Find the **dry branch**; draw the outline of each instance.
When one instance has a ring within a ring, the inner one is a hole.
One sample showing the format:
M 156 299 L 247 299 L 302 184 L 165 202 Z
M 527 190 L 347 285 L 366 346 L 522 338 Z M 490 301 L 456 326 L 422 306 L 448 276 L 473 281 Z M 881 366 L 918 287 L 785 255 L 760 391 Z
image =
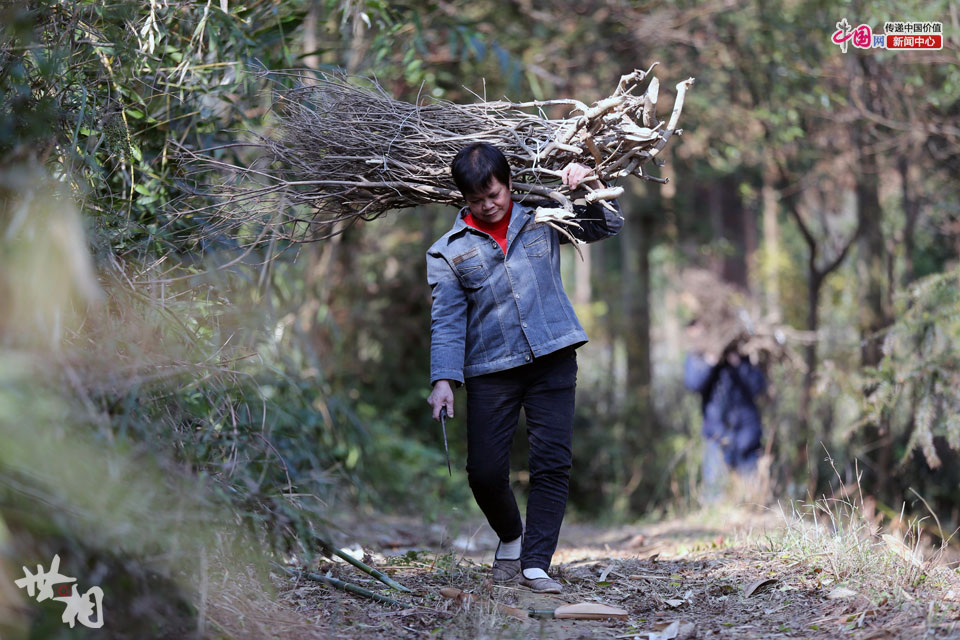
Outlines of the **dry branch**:
M 448 169 L 457 151 L 470 142 L 485 141 L 500 147 L 513 167 L 515 190 L 551 199 L 569 212 L 574 197 L 602 203 L 617 196 L 622 188 L 591 192 L 588 187 L 573 193 L 559 184 L 559 171 L 572 160 L 595 166 L 595 175 L 607 183 L 632 175 L 659 183 L 666 180 L 645 174 L 643 168 L 663 149 L 677 128 L 686 90 L 693 82 L 692 78 L 679 83 L 669 123 L 655 120 L 660 81 L 651 77 L 644 94 L 634 95 L 657 64 L 622 77 L 614 93 L 590 106 L 570 99 L 518 103 L 498 101 L 462 105 L 444 101 L 413 105 L 390 97 L 376 81 L 339 75 L 308 76 L 302 73 L 271 74 L 295 85 L 274 91 L 274 129 L 230 147 L 245 146 L 250 159 L 242 166 L 219 160 L 213 154 L 219 149 L 181 150 L 188 169 L 195 175 L 222 177 L 205 195 L 214 196 L 213 203 L 181 213 L 212 215 L 236 229 L 248 223 L 275 226 L 281 236 L 296 240 L 315 240 L 331 235 L 357 219 L 375 219 L 389 211 L 431 203 L 456 203 L 462 200 Z M 567 118 L 548 118 L 546 108 L 570 107 Z

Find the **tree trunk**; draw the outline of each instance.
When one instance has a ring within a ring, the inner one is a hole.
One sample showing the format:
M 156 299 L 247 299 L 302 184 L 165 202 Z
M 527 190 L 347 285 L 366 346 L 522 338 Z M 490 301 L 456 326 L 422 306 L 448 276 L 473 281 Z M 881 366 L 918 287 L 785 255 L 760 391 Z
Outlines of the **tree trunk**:
M 805 348 L 805 362 L 806 368 L 801 405 L 801 420 L 804 430 L 808 435 L 812 435 L 810 425 L 810 408 L 818 363 L 817 343 L 813 341 Z M 811 268 L 808 275 L 808 300 L 807 329 L 813 333 L 818 330 L 819 320 L 818 310 L 820 293 L 822 286 L 823 278 L 816 270 Z
M 857 269 L 862 290 L 859 320 L 861 339 L 861 363 L 865 366 L 876 366 L 882 357 L 880 337 L 875 334 L 889 324 L 889 318 L 884 305 L 884 296 L 886 273 L 886 249 L 881 226 L 882 214 L 879 198 L 879 171 L 876 153 L 871 147 L 873 140 L 867 133 L 862 122 L 857 121 L 852 128 L 853 141 L 859 161 L 855 167 L 856 193 L 859 236 Z M 869 84 L 869 62 L 862 58 L 863 84 Z M 864 94 L 869 95 L 869 88 L 864 88 Z M 872 101 L 864 100 L 869 107 Z
M 313 69 L 319 69 L 321 62 L 320 57 L 316 52 L 319 47 L 318 33 L 319 25 L 319 18 L 321 7 L 319 0 L 314 0 L 310 5 L 303 23 L 303 43 L 304 53 L 309 55 L 303 56 L 303 62 L 306 67 Z
M 898 169 L 901 180 L 902 205 L 905 218 L 904 222 L 903 233 L 904 268 L 901 282 L 905 285 L 914 279 L 914 268 L 913 257 L 915 241 L 915 229 L 919 211 L 918 201 L 911 192 L 911 184 L 909 174 L 909 163 L 906 153 L 901 153 L 898 157 Z
M 884 299 L 887 260 L 886 249 L 881 225 L 882 213 L 879 198 L 879 167 L 874 138 L 867 130 L 863 120 L 856 120 L 851 127 L 852 142 L 857 153 L 858 161 L 854 168 L 859 236 L 857 270 L 861 288 L 859 316 L 859 327 L 861 338 L 861 365 L 877 366 L 882 358 L 882 337 L 879 333 L 890 321 Z M 889 466 L 892 455 L 889 424 L 867 424 L 864 433 L 866 446 L 872 448 L 874 457 L 873 467 L 877 474 L 874 480 L 875 489 L 880 496 L 886 496 L 889 477 Z M 856 74 L 850 90 L 858 102 L 871 111 L 877 112 L 872 76 L 875 62 L 866 56 L 859 56 L 857 60 L 850 60 Z
M 780 251 L 779 241 L 778 200 L 777 192 L 774 185 L 776 180 L 775 169 L 769 162 L 763 173 L 762 202 L 763 235 L 764 241 L 763 272 L 763 288 L 766 313 L 777 322 L 782 316 L 780 305 L 780 299 L 777 262 Z
M 638 401 L 648 395 L 651 376 L 650 345 L 650 310 L 649 306 L 650 286 L 650 272 L 649 263 L 650 237 L 652 230 L 652 218 L 642 212 L 626 225 L 621 235 L 625 261 L 625 275 L 629 276 L 624 279 L 624 321 L 622 325 L 627 354 L 627 381 L 628 393 L 637 397 Z
M 634 514 L 640 513 L 646 506 L 647 496 L 635 491 L 641 485 L 643 460 L 649 453 L 649 442 L 655 435 L 656 430 L 650 400 L 651 367 L 650 348 L 650 269 L 649 256 L 654 219 L 645 212 L 637 211 L 621 233 L 621 244 L 624 256 L 624 316 L 621 324 L 627 359 L 626 394 L 622 409 L 626 412 L 624 423 L 627 427 L 622 439 L 624 477 L 628 479 L 616 504 L 622 510 L 627 507 Z
M 811 448 L 819 447 L 820 438 L 815 437 L 811 415 L 811 409 L 813 389 L 815 383 L 818 363 L 817 341 L 813 341 L 805 348 L 805 360 L 806 370 L 804 377 L 801 404 L 801 427 L 803 434 L 802 442 L 806 445 L 799 452 L 799 464 L 808 468 L 808 476 L 807 481 L 808 493 L 815 495 L 819 476 L 817 464 L 808 465 L 808 458 Z M 810 265 L 808 276 L 808 302 L 807 329 L 815 334 L 819 325 L 819 299 L 824 277 L 816 268 L 814 262 L 815 253 L 811 252 Z M 828 435 L 825 431 L 822 435 L 822 440 L 828 440 Z
M 758 267 L 758 243 L 757 212 L 753 207 L 745 206 L 739 194 L 739 187 L 735 184 L 738 205 L 740 210 L 743 247 L 743 254 L 744 280 L 746 287 L 749 291 L 759 291 L 761 277 Z
M 719 183 L 723 225 L 723 236 L 729 245 L 729 251 L 723 261 L 723 276 L 725 280 L 736 284 L 745 289 L 749 289 L 748 272 L 748 259 L 756 245 L 756 234 L 754 217 L 746 212 L 739 191 L 739 180 L 734 176 L 727 176 Z
M 712 181 L 705 187 L 705 203 L 709 218 L 711 234 L 711 239 L 716 240 L 724 238 L 723 212 L 722 199 L 722 189 L 720 185 L 717 181 Z M 709 268 L 712 272 L 719 274 L 723 274 L 724 268 L 723 256 L 715 251 L 711 252 Z

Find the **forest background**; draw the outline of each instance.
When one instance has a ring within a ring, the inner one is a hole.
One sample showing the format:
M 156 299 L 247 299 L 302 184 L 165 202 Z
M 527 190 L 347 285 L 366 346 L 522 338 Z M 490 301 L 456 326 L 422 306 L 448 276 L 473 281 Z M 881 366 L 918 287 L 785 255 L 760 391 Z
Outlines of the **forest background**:
M 233 233 L 211 216 L 178 214 L 196 196 L 194 179 L 178 161 L 178 149 L 218 148 L 216 157 L 243 165 L 243 149 L 229 146 L 248 132 L 270 132 L 272 88 L 293 80 L 262 71 L 299 68 L 374 76 L 393 96 L 410 102 L 575 98 L 588 103 L 611 94 L 621 75 L 658 61 L 666 114 L 674 83 L 694 75 L 681 122 L 683 133 L 661 156 L 667 184 L 629 182 L 622 202 L 628 224 L 619 238 L 563 255 L 565 283 L 592 341 L 581 350 L 570 517 L 614 522 L 696 506 L 699 475 L 699 399 L 682 388 L 683 327 L 693 312 L 679 282 L 687 267 L 708 268 L 749 293 L 756 311 L 790 329 L 792 357 L 770 363 L 771 392 L 763 403 L 770 498 L 803 499 L 859 482 L 881 518 L 931 510 L 939 516 L 938 537 L 960 525 L 960 387 L 959 383 L 960 127 L 959 8 L 955 2 L 750 2 L 415 2 L 279 0 L 29 0 L 0 5 L 0 425 L 0 514 L 8 567 L 47 561 L 57 549 L 127 585 L 130 602 L 149 593 L 157 618 L 191 610 L 175 576 L 196 573 L 219 553 L 260 555 L 252 549 L 309 554 L 317 549 L 313 534 L 342 513 L 414 513 L 430 519 L 455 508 L 471 514 L 461 421 L 448 423 L 454 475 L 447 478 L 441 433 L 427 411 L 430 295 L 425 279 L 424 250 L 451 225 L 453 209 L 429 206 L 354 225 L 328 240 L 292 246 L 254 225 Z M 829 38 L 842 18 L 881 31 L 886 21 L 940 21 L 944 30 L 943 50 L 909 52 L 837 47 Z M 59 616 L 46 616 L 53 637 Z M 150 626 L 150 615 L 128 623 Z

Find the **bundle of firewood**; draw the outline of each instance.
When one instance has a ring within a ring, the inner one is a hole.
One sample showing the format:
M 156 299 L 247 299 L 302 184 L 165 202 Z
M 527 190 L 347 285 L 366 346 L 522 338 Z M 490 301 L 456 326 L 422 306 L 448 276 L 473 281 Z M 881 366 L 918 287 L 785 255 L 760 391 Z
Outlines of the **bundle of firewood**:
M 734 350 L 741 356 L 749 358 L 755 364 L 786 360 L 799 369 L 804 370 L 806 366 L 802 357 L 794 348 L 816 342 L 815 333 L 795 329 L 773 318 L 762 316 L 755 300 L 745 291 L 708 270 L 691 268 L 684 271 L 679 279 L 680 298 L 690 317 L 691 324 L 697 325 L 695 329 L 687 332 L 685 349 L 701 353 L 718 360 L 727 351 Z
M 549 198 L 569 212 L 574 197 L 601 203 L 619 196 L 623 190 L 618 185 L 595 191 L 584 188 L 574 195 L 560 185 L 560 169 L 573 160 L 594 167 L 596 176 L 607 184 L 630 175 L 659 182 L 666 180 L 648 174 L 643 168 L 661 152 L 677 129 L 685 93 L 693 78 L 678 83 L 670 120 L 664 124 L 656 115 L 660 81 L 650 73 L 655 66 L 623 76 L 612 95 L 591 105 L 572 99 L 527 102 L 485 101 L 464 105 L 438 100 L 416 105 L 391 98 L 376 81 L 338 75 L 283 74 L 295 86 L 274 91 L 274 125 L 269 132 L 229 146 L 247 146 L 243 167 L 216 159 L 213 150 L 184 150 L 188 167 L 205 176 L 222 176 L 208 191 L 215 201 L 201 208 L 239 227 L 253 221 L 279 228 L 286 238 L 314 240 L 342 230 L 344 222 L 376 218 L 389 211 L 431 203 L 455 203 L 462 200 L 450 175 L 449 165 L 459 149 L 472 142 L 485 141 L 500 147 L 512 165 L 515 190 Z M 569 107 L 567 118 L 547 118 L 546 108 Z

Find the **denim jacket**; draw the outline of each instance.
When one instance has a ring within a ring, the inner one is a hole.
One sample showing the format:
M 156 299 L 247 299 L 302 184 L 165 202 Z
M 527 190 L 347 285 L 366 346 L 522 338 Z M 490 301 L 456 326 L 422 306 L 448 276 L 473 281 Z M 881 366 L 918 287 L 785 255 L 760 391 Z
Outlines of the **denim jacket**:
M 766 379 L 762 370 L 743 358 L 735 368 L 723 359 L 711 366 L 699 353 L 688 353 L 684 363 L 684 383 L 687 388 L 701 394 L 704 419 L 703 434 L 707 437 L 718 441 L 725 437 L 735 437 L 738 442 L 756 442 L 759 447 L 761 432 L 761 421 L 754 399 L 766 390 Z
M 431 385 L 442 378 L 462 383 L 465 378 L 513 368 L 565 347 L 582 345 L 588 339 L 575 314 L 561 282 L 559 245 L 567 240 L 548 224 L 534 222 L 534 208 L 514 202 L 507 232 L 507 255 L 491 236 L 465 224 L 464 217 L 469 209 L 461 209 L 452 228 L 432 245 L 426 254 L 428 283 L 432 289 L 431 330 Z M 581 228 L 570 227 L 571 234 L 583 241 L 590 242 L 618 234 L 623 222 L 619 206 L 614 200 L 615 213 L 599 205 L 575 206 L 576 220 Z

